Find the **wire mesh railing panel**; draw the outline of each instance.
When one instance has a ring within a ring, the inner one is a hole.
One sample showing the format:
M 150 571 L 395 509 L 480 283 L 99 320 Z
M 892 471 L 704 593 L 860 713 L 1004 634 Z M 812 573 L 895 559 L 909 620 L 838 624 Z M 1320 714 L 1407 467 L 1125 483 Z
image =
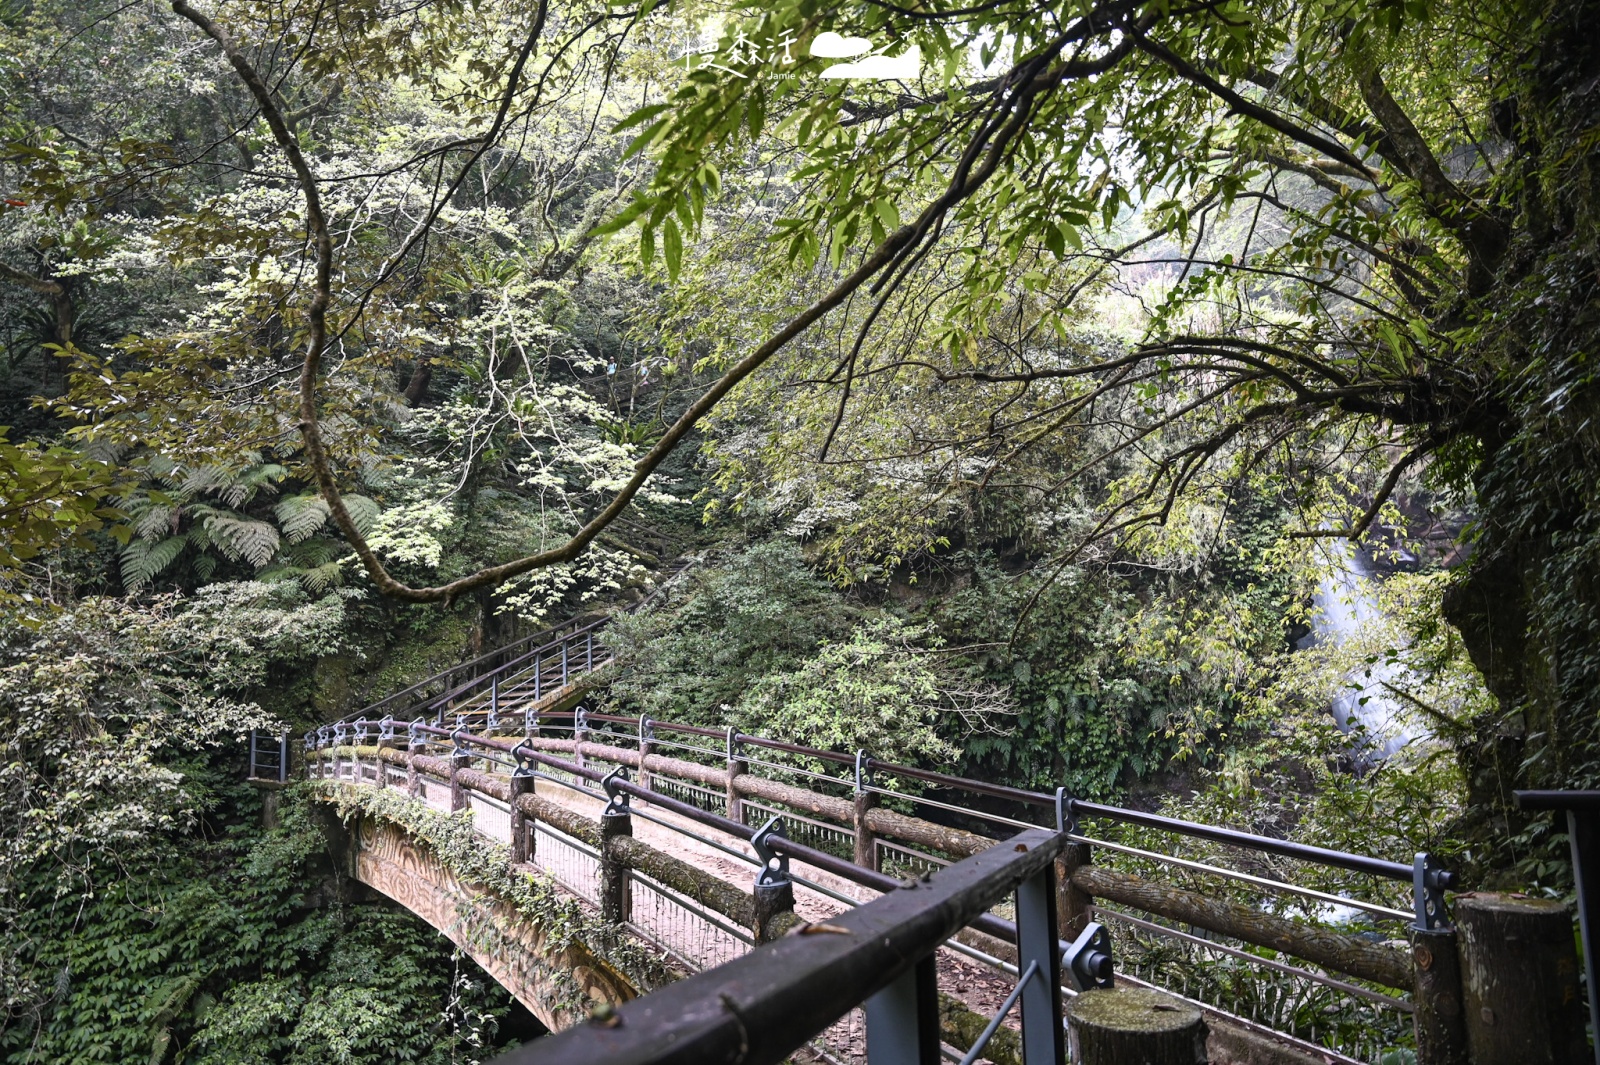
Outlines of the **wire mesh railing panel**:
M 432 808 L 446 812 L 450 812 L 453 807 L 450 784 L 425 776 L 420 778 L 421 798 Z
M 753 945 L 753 938 L 728 920 L 636 871 L 629 871 L 631 897 L 629 926 L 643 938 L 668 951 L 692 970 L 698 971 L 713 968 L 748 952 Z
M 475 831 L 497 842 L 509 843 L 511 836 L 509 806 L 491 797 L 469 792 L 468 797 Z
M 1410 1049 L 1414 1042 L 1410 1002 L 1336 980 L 1314 970 L 1290 971 L 1280 962 L 1273 968 L 1277 956 L 1257 958 L 1241 945 L 1205 941 L 1201 935 L 1181 930 L 1159 930 L 1149 922 L 1096 905 L 1096 918 L 1108 918 L 1120 971 L 1233 1016 L 1362 1061 L 1377 1061 L 1389 1051 Z
M 758 827 L 774 816 L 782 818 L 788 838 L 798 843 L 843 858 L 852 858 L 854 854 L 855 836 L 854 830 L 805 817 L 788 810 L 746 799 L 742 800 L 744 822 L 752 827 Z
M 879 869 L 886 874 L 899 877 L 919 877 L 950 865 L 950 861 L 900 845 L 879 839 L 874 842 L 878 852 Z
M 599 858 L 593 849 L 565 834 L 540 823 L 535 827 L 535 843 L 531 860 L 565 888 L 587 901 L 598 902 Z
M 716 791 L 684 780 L 652 774 L 650 782 L 651 787 L 663 794 L 710 812 L 725 815 L 727 808 L 726 792 Z

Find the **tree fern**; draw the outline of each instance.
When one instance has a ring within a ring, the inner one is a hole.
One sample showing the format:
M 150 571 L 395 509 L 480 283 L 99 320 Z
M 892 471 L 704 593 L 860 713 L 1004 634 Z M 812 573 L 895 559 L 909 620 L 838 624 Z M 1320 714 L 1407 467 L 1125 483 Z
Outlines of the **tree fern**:
M 290 544 L 296 544 L 309 538 L 322 528 L 330 513 L 328 504 L 317 494 L 298 494 L 284 497 L 274 508 L 274 513 L 281 528 L 285 539 Z
M 154 543 L 148 540 L 137 539 L 130 542 L 123 550 L 120 557 L 123 580 L 128 590 L 135 591 L 145 586 L 156 576 L 166 569 L 178 558 L 186 541 L 184 537 L 171 537 Z
M 266 566 L 277 552 L 280 542 L 278 530 L 269 523 L 217 511 L 204 519 L 204 526 L 213 541 L 229 560 L 246 560 L 258 569 Z

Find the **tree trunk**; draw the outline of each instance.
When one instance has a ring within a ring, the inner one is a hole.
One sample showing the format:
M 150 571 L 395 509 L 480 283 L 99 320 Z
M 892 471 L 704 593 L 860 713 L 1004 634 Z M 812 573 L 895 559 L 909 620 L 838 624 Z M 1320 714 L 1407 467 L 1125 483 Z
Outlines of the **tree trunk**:
M 1591 1060 L 1585 1030 L 1585 999 L 1580 993 L 1572 914 L 1569 906 L 1553 900 L 1494 894 L 1460 895 L 1454 904 L 1460 942 L 1464 1006 L 1468 1043 L 1474 1065 L 1563 1065 Z
M 1157 991 L 1135 987 L 1090 990 L 1078 996 L 1067 1005 L 1071 1050 L 1068 1059 L 1080 1065 L 1205 1065 L 1207 1029 L 1199 1009 Z
M 432 375 L 432 359 L 423 354 L 418 360 L 413 372 L 403 391 L 403 396 L 411 407 L 415 408 L 426 398 Z

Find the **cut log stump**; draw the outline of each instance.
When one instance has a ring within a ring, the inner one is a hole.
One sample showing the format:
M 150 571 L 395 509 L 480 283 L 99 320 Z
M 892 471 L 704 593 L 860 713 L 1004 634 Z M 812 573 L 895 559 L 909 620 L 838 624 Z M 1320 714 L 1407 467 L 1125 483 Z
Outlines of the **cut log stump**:
M 1085 991 L 1067 1004 L 1071 1050 L 1068 1058 L 1079 1065 L 1205 1065 L 1207 1027 L 1198 1008 L 1159 992 L 1134 986 Z
M 1476 893 L 1457 897 L 1454 904 L 1462 967 L 1463 1004 L 1470 1055 L 1474 1065 L 1560 1065 L 1592 1061 L 1585 1034 L 1585 1000 L 1581 995 L 1571 907 L 1558 901 L 1507 894 Z

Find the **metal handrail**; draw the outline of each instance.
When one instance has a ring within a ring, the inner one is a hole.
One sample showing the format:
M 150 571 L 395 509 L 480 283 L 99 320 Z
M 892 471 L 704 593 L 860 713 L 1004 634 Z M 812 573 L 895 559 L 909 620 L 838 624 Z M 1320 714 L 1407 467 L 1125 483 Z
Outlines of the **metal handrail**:
M 937 1039 L 937 1002 L 932 994 L 931 961 L 934 951 L 965 924 L 1014 890 L 1020 902 L 1038 879 L 1050 879 L 1053 861 L 1066 841 L 1059 834 L 1037 828 L 942 871 L 916 890 L 897 891 L 829 920 L 835 934 L 788 936 L 716 968 L 684 979 L 614 1009 L 615 1024 L 580 1026 L 534 1042 L 497 1060 L 497 1065 L 604 1062 L 615 1065 L 658 1061 L 669 1048 L 674 1060 L 737 1060 L 753 1065 L 775 1065 L 856 1005 L 867 1005 L 869 1046 L 875 1034 L 918 1042 L 925 1038 L 931 1009 L 933 1038 Z M 1056 1053 L 1037 1055 L 1041 1062 L 1060 1055 L 1061 1031 L 1059 998 L 1055 998 L 1053 978 L 1028 988 L 1037 993 L 1023 999 L 1024 1040 L 1054 1042 Z
M 1217 825 L 1207 825 L 1103 803 L 1096 803 L 1067 796 L 1065 813 L 1068 818 L 1095 817 L 1195 838 L 1251 851 L 1256 851 L 1394 881 L 1414 881 L 1416 865 L 1285 840 Z M 589 720 L 617 724 L 642 723 L 660 731 L 673 731 L 703 737 L 728 740 L 730 747 L 759 747 L 836 764 L 858 765 L 858 756 L 739 732 L 644 718 L 596 713 Z M 860 768 L 986 796 L 1042 808 L 1054 808 L 1059 796 L 948 774 L 863 756 Z M 603 627 L 608 619 L 603 617 L 529 651 L 452 690 L 407 709 L 400 717 L 422 708 L 434 710 L 502 673 L 570 640 Z M 340 720 L 344 725 L 367 718 L 370 712 L 449 674 L 507 652 L 504 647 L 442 672 Z M 1453 873 L 1437 870 L 1430 872 L 1430 885 L 1441 892 L 1457 883 Z M 576 718 L 575 712 L 549 714 L 550 718 Z M 800 769 L 763 762 L 783 771 L 804 772 Z M 560 633 L 579 618 L 546 631 Z M 1011 826 L 1027 823 L 1001 818 Z M 1596 803 L 1600 803 L 1600 793 L 1589 793 Z M 969 813 L 964 809 L 942 804 L 946 808 Z M 934 806 L 942 806 L 938 801 L 926 800 Z M 1538 801 L 1531 792 L 1527 800 Z M 822 775 L 821 779 L 836 780 Z

